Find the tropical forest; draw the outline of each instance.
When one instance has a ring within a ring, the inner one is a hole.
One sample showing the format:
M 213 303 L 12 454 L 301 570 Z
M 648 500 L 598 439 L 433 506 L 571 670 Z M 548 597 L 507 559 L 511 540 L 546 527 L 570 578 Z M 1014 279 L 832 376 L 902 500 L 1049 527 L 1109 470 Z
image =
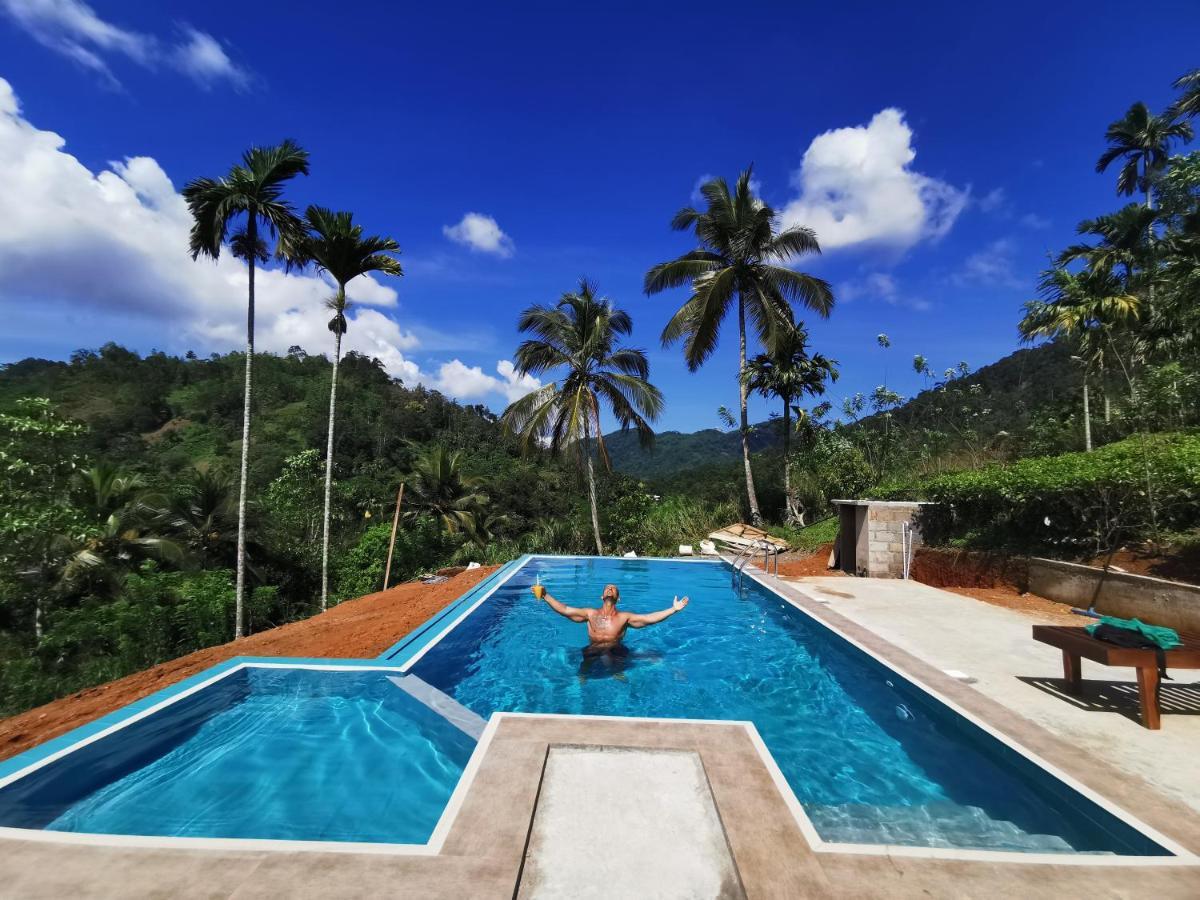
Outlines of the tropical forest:
M 1024 347 L 1000 360 L 961 359 L 946 345 L 898 359 L 885 327 L 860 339 L 880 363 L 879 386 L 870 392 L 838 393 L 843 364 L 812 337 L 811 324 L 839 314 L 837 290 L 805 265 L 823 251 L 820 231 L 784 221 L 757 193 L 754 168 L 705 180 L 681 208 L 644 211 L 691 246 L 677 257 L 642 260 L 644 298 L 614 296 L 587 274 L 510 312 L 521 341 L 511 351 L 515 372 L 541 385 L 499 409 L 467 404 L 391 373 L 378 358 L 342 346 L 354 326 L 346 285 L 362 275 L 399 283 L 405 276 L 403 217 L 390 235 L 369 234 L 348 210 L 293 203 L 292 191 L 313 165 L 305 148 L 291 141 L 249 148 L 234 162 L 215 160 L 182 189 L 191 219 L 190 243 L 178 251 L 202 262 L 231 255 L 244 263 L 245 330 L 230 353 L 141 353 L 102 339 L 64 359 L 24 358 L 0 367 L 0 717 L 184 654 L 305 618 L 344 601 L 455 567 L 506 562 L 528 553 L 671 555 L 733 521 L 757 525 L 803 549 L 825 547 L 836 534 L 833 499 L 869 497 L 933 501 L 922 522 L 927 542 L 941 546 L 1089 561 L 1131 546 L 1159 558 L 1187 556 L 1200 546 L 1200 152 L 1190 148 L 1200 108 L 1199 69 L 1177 79 L 1172 105 L 1156 111 L 1139 102 L 1096 127 L 1096 171 L 1110 183 L 1112 202 L 1078 223 L 1076 241 L 1052 253 L 1011 322 Z M 718 340 L 737 343 L 737 367 L 721 372 L 726 393 L 711 400 L 714 426 L 688 433 L 658 429 L 665 402 L 646 351 L 633 341 L 633 300 L 662 342 L 692 372 L 714 365 Z M 276 354 L 255 349 L 256 288 L 266 272 L 317 271 L 329 285 L 327 341 Z M 924 387 L 908 396 L 888 386 L 886 371 L 915 373 Z M 771 405 L 768 419 L 751 421 L 750 397 Z

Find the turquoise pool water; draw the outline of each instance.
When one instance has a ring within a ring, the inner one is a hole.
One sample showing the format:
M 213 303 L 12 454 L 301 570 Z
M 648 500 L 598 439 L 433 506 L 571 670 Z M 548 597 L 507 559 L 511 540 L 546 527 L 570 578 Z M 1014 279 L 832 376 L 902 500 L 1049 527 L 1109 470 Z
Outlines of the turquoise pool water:
M 631 716 L 752 720 L 820 835 L 828 841 L 1039 852 L 1102 852 L 1145 855 L 1166 854 L 1161 847 L 749 579 L 739 596 L 725 564 L 583 558 L 534 558 L 409 669 L 484 718 L 497 710 Z M 528 592 L 538 576 L 552 594 L 570 605 L 595 605 L 606 582 L 619 585 L 622 608 L 645 612 L 667 606 L 675 594 L 690 594 L 692 604 L 662 625 L 627 633 L 628 658 L 584 664 L 585 628 L 557 616 Z
M 474 600 L 470 596 L 384 655 L 376 668 L 339 669 L 248 665 L 0 786 L 0 826 L 129 835 L 412 843 L 427 842 L 464 771 L 485 717 L 496 711 L 752 720 L 816 829 L 827 841 L 1036 852 L 1168 855 L 1168 851 L 765 589 L 747 580 L 739 594 L 724 563 L 536 557 L 521 566 L 456 627 L 428 647 Z M 621 586 L 623 607 L 637 611 L 661 609 L 678 593 L 691 595 L 690 607 L 659 626 L 628 633 L 626 658 L 584 662 L 585 628 L 558 617 L 529 594 L 537 576 L 561 600 L 576 605 L 593 605 L 608 581 Z M 0 765 L 0 771 L 18 772 L 19 759 Z M 403 676 L 397 666 L 421 652 Z
M 396 672 L 249 668 L 236 672 L 150 716 L 58 760 L 0 790 L 0 825 L 76 832 L 168 836 L 419 843 L 428 840 L 475 746 L 473 741 L 388 681 Z

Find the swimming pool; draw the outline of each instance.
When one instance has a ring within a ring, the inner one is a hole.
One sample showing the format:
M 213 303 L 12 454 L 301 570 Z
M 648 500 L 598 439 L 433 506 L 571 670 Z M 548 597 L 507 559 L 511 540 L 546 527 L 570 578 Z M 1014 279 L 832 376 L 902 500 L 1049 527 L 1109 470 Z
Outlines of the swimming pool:
M 1046 853 L 1104 853 L 1153 856 L 1170 852 L 775 594 L 748 579 L 735 591 L 728 565 L 718 562 L 533 557 L 518 568 L 481 604 L 445 632 L 425 632 L 394 648 L 387 656 L 481 716 L 506 711 L 676 718 L 749 720 L 753 722 L 817 833 L 825 842 Z M 677 594 L 692 597 L 688 609 L 657 626 L 627 633 L 628 658 L 588 665 L 579 652 L 586 641 L 584 626 L 563 619 L 529 596 L 535 577 L 566 604 L 595 605 L 606 582 L 620 586 L 622 608 L 639 612 L 663 608 Z
M 429 839 L 475 747 L 475 741 L 395 684 L 403 675 L 393 668 L 251 664 L 234 666 L 158 710 L 57 758 L 0 789 L 0 826 L 72 833 L 197 838 L 243 838 L 284 841 L 424 843 Z
M 976 855 L 993 851 L 1051 860 L 1188 856 L 1187 852 L 1042 765 L 774 592 L 747 579 L 735 590 L 726 562 L 527 556 L 509 564 L 372 661 L 241 658 L 230 661 L 0 764 L 0 835 L 71 841 L 184 841 L 196 846 L 249 846 L 436 854 L 487 745 L 483 721 L 496 712 L 748 721 L 766 746 L 760 752 L 815 849 Z M 619 584 L 625 610 L 663 609 L 677 593 L 692 597 L 688 608 L 661 625 L 627 633 L 628 656 L 584 663 L 585 628 L 555 614 L 529 594 L 536 578 L 564 603 L 593 605 L 607 582 Z

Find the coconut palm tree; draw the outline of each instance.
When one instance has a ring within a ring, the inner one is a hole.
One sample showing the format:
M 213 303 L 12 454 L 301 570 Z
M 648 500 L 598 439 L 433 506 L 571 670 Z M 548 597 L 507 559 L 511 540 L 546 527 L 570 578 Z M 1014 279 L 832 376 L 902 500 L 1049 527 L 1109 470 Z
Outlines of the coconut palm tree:
M 75 594 L 85 590 L 114 597 L 128 573 L 145 559 L 158 559 L 169 562 L 182 562 L 185 556 L 183 548 L 176 542 L 158 533 L 154 526 L 163 516 L 163 499 L 148 492 L 143 479 L 109 464 L 103 464 L 77 473 L 73 481 L 72 492 L 76 507 L 82 511 L 84 525 L 78 533 L 58 535 L 55 539 L 57 554 L 62 561 L 57 588 L 64 593 Z
M 326 609 L 328 600 L 328 564 L 337 382 L 342 339 L 348 328 L 346 313 L 350 305 L 346 295 L 346 284 L 355 278 L 373 271 L 395 276 L 403 275 L 400 264 L 392 255 L 401 252 L 398 244 L 392 237 L 364 236 L 361 225 L 354 225 L 351 212 L 335 212 L 312 204 L 305 212 L 306 231 L 292 244 L 282 243 L 280 253 L 292 265 L 312 265 L 332 277 L 338 287 L 326 305 L 334 315 L 327 325 L 334 336 L 325 473 L 322 551 L 321 609 Z
M 1144 194 L 1146 208 L 1152 207 L 1151 189 L 1154 176 L 1163 168 L 1168 158 L 1172 141 L 1190 141 L 1192 137 L 1192 126 L 1186 122 L 1173 120 L 1170 116 L 1153 115 L 1144 103 L 1138 102 L 1132 105 L 1124 117 L 1109 125 L 1105 135 L 1109 146 L 1096 163 L 1096 171 L 1103 174 L 1114 161 L 1123 160 L 1117 182 L 1117 193 L 1127 196 L 1141 190 Z
M 784 263 L 802 255 L 821 252 L 814 231 L 800 226 L 779 230 L 777 213 L 752 193 L 750 167 L 739 176 L 732 194 L 724 178 L 711 179 L 699 189 L 708 206 L 703 212 L 688 206 L 677 213 L 670 224 L 674 230 L 693 230 L 700 246 L 676 259 L 655 266 L 645 275 L 644 288 L 647 295 L 688 284 L 692 294 L 673 316 L 661 334 L 664 347 L 682 339 L 688 370 L 695 371 L 716 351 L 720 327 L 736 297 L 739 344 L 740 425 L 747 494 L 753 523 L 762 524 L 750 460 L 750 431 L 747 406 L 748 386 L 745 377 L 747 354 L 747 316 L 764 348 L 771 349 L 779 332 L 793 322 L 792 303 L 798 303 L 826 318 L 835 303 L 830 285 L 820 278 L 788 268 Z
M 792 403 L 804 395 L 817 396 L 825 393 L 827 382 L 836 382 L 839 376 L 836 362 L 819 353 L 809 354 L 808 349 L 808 335 L 801 325 L 795 325 L 781 330 L 770 352 L 758 355 L 748 361 L 745 370 L 746 385 L 766 398 L 777 397 L 783 402 L 783 448 L 785 503 L 785 516 L 788 523 L 804 524 L 802 515 L 798 508 L 790 477 L 790 452 Z M 798 415 L 804 414 L 797 408 Z
M 522 313 L 518 322 L 519 331 L 535 336 L 523 342 L 515 353 L 517 373 L 538 376 L 557 371 L 560 378 L 512 403 L 502 415 L 502 423 L 509 432 L 518 435 L 527 452 L 544 445 L 553 456 L 568 447 L 576 452 L 586 475 L 596 553 L 604 553 L 599 520 L 593 457 L 596 453 L 607 471 L 611 467 L 602 432 L 600 416 L 602 403 L 608 407 L 621 429 L 635 428 L 644 447 L 653 443 L 652 423 L 662 411 L 662 393 L 648 381 L 649 367 L 644 350 L 619 346 L 620 339 L 632 333 L 632 319 L 608 299 L 597 296 L 595 285 L 584 278 L 576 291 L 565 293 L 554 306 L 532 305 Z
M 193 260 L 202 255 L 217 259 L 228 236 L 234 256 L 246 260 L 248 272 L 247 328 L 242 439 L 238 505 L 238 555 L 236 572 L 235 639 L 244 636 L 246 512 L 252 393 L 252 365 L 254 349 L 255 278 L 256 264 L 266 262 L 268 255 L 263 233 L 273 238 L 293 238 L 301 229 L 301 224 L 290 204 L 283 199 L 283 188 L 290 179 L 309 172 L 308 153 L 290 139 L 272 147 L 254 147 L 244 152 L 241 165 L 234 165 L 223 178 L 195 178 L 182 191 L 193 219 L 189 247 Z
M 474 535 L 477 518 L 489 501 L 487 495 L 481 491 L 482 479 L 464 474 L 462 467 L 462 452 L 449 450 L 442 445 L 433 445 L 416 459 L 412 472 L 406 480 L 407 488 L 405 499 L 408 505 L 406 516 L 410 520 L 421 515 L 429 515 L 438 520 L 443 529 L 451 534 L 465 533 L 469 536 Z

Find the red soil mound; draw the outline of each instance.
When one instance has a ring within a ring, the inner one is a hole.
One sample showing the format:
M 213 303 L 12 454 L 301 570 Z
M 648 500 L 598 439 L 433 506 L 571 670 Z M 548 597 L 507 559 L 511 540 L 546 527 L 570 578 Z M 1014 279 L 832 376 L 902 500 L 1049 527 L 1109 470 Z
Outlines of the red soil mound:
M 844 574 L 839 570 L 832 570 L 828 568 L 828 561 L 833 545 L 833 541 L 820 546 L 810 554 L 802 556 L 783 555 L 780 559 L 778 572 L 780 576 L 795 577 L 836 576 Z M 775 571 L 772 565 L 771 572 Z
M 368 658 L 375 657 L 498 567 L 485 567 L 468 571 L 438 585 L 412 583 L 345 602 L 321 614 L 225 644 L 207 648 L 111 682 L 93 687 L 0 721 L 0 759 L 4 759 L 97 718 L 234 656 L 279 656 L 333 658 Z

